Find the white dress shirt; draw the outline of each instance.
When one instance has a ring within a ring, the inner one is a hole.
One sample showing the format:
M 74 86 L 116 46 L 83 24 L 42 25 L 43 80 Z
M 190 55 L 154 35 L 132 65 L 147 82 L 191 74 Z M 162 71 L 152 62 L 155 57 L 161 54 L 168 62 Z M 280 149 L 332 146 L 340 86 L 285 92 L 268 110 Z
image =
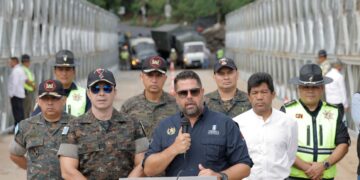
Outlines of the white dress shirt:
M 8 94 L 10 98 L 14 97 L 15 96 L 19 98 L 25 98 L 25 92 L 24 85 L 27 79 L 26 75 L 23 69 L 20 64 L 16 64 L 18 65 L 15 65 L 11 72 L 9 76 L 8 83 Z
M 337 69 L 333 68 L 325 75 L 328 77 L 332 78 L 333 80 L 334 81 L 330 83 L 325 85 L 325 89 L 326 101 L 332 104 L 343 104 L 344 108 L 347 108 L 348 106 L 348 102 L 346 93 L 344 77 L 343 76 Z
M 233 120 L 237 122 L 244 137 L 249 151 L 249 154 L 255 164 L 251 169 L 250 176 L 245 179 L 252 180 L 283 180 L 289 176 L 291 167 L 295 160 L 297 150 L 298 134 L 296 121 L 280 111 L 273 108 L 270 117 L 264 121 L 263 116 L 259 116 L 251 109 L 235 117 Z

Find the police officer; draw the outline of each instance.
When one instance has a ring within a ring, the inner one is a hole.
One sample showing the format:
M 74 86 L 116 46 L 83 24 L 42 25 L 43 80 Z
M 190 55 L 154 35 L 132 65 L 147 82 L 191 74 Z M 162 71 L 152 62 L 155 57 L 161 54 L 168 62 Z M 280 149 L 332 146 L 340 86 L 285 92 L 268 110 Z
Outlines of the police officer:
M 10 144 L 10 159 L 20 167 L 27 170 L 27 179 L 61 179 L 60 167 L 58 159 L 56 154 L 61 142 L 61 133 L 71 116 L 63 112 L 63 109 L 66 102 L 65 94 L 61 83 L 56 80 L 46 80 L 39 85 L 38 104 L 41 110 L 41 114 L 31 117 L 28 119 L 20 122 L 16 128 L 14 141 Z
M 54 74 L 57 80 L 61 82 L 64 88 L 67 99 L 65 108 L 65 112 L 77 117 L 85 113 L 92 106 L 86 94 L 86 90 L 74 83 L 75 75 L 75 60 L 74 56 L 72 52 L 68 50 L 61 50 L 56 53 L 55 57 Z M 31 115 L 35 115 L 39 113 L 40 109 L 37 107 Z
M 142 176 L 141 162 L 144 154 L 148 147 L 148 141 L 141 128 L 139 121 L 128 117 L 127 115 L 120 113 L 113 107 L 113 102 L 116 95 L 116 83 L 113 74 L 108 70 L 99 68 L 89 73 L 87 85 L 88 88 L 87 93 L 92 103 L 92 107 L 87 113 L 80 117 L 73 119 L 69 122 L 68 128 L 63 130 L 64 140 L 59 149 L 58 154 L 60 157 L 60 161 L 62 176 L 65 179 L 83 179 L 87 178 L 96 179 L 117 179 L 121 177 L 134 176 Z
M 324 92 L 324 85 L 332 82 L 332 79 L 324 76 L 322 74 L 321 68 L 315 64 L 305 64 L 300 70 L 300 76 L 290 80 L 290 82 L 298 86 L 298 90 L 300 99 L 291 101 L 283 106 L 282 109 L 287 114 L 296 119 L 298 124 L 298 147 L 296 160 L 291 170 L 289 179 L 333 179 L 336 175 L 336 163 L 342 159 L 348 151 L 350 140 L 347 129 L 342 121 L 343 116 L 340 112 L 337 106 L 331 105 L 321 100 L 321 98 Z
M 205 95 L 206 99 L 206 104 L 211 110 L 221 112 L 230 117 L 234 117 L 250 109 L 251 109 L 251 105 L 245 92 L 241 91 L 237 88 L 237 82 L 239 77 L 239 73 L 235 64 L 233 60 L 229 58 L 224 57 L 216 62 L 214 66 L 214 73 L 213 77 L 217 85 L 218 89 Z
M 167 176 L 216 176 L 222 179 L 241 179 L 249 175 L 250 168 L 253 164 L 249 156 L 245 142 L 241 136 L 240 130 L 234 121 L 230 118 L 221 113 L 215 112 L 204 106 L 203 99 L 204 91 L 199 77 L 194 71 L 183 71 L 177 75 L 174 81 L 176 94 L 176 100 L 181 111 L 171 116 L 160 122 L 154 132 L 153 140 L 145 156 L 144 165 L 144 171 L 146 175 L 151 176 L 157 175 L 165 171 Z
M 142 69 L 140 76 L 144 86 L 144 92 L 129 99 L 122 105 L 121 111 L 132 116 L 141 121 L 144 127 L 147 137 L 151 139 L 153 130 L 160 120 L 164 119 L 167 117 L 176 113 L 177 109 L 175 98 L 168 93 L 162 90 L 165 82 L 167 78 L 166 73 L 167 69 L 167 65 L 165 60 L 159 56 L 154 56 L 146 59 L 143 64 Z

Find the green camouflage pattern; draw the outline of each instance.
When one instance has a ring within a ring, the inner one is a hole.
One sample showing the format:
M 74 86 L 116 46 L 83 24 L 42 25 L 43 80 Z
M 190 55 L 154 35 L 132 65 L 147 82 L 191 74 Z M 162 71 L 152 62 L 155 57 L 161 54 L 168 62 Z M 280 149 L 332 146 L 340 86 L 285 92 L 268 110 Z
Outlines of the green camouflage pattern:
M 70 144 L 75 144 L 78 146 L 79 170 L 83 175 L 89 179 L 117 179 L 123 177 L 127 177 L 134 167 L 134 159 L 136 151 L 135 140 L 140 139 L 145 137 L 138 121 L 122 113 L 120 113 L 114 109 L 111 119 L 107 121 L 110 123 L 107 129 L 99 123 L 104 121 L 97 120 L 90 110 L 84 115 L 70 121 L 69 124 L 69 130 L 64 137 L 63 143 Z
M 18 129 L 15 135 L 15 141 L 22 146 L 27 150 L 27 179 L 44 179 L 48 180 L 49 179 L 53 180 L 58 179 L 62 179 L 61 174 L 59 161 L 57 156 L 57 152 L 61 143 L 62 139 L 61 133 L 68 122 L 73 117 L 63 112 L 61 119 L 56 122 L 47 122 L 41 114 L 37 115 L 25 120 L 20 122 Z
M 247 95 L 246 93 L 241 91 L 237 88 L 236 94 L 234 98 L 228 102 L 224 103 L 221 99 L 219 92 L 216 90 L 212 92 L 205 95 L 205 102 L 209 109 L 219 112 L 223 113 L 228 116 L 232 118 L 233 118 L 246 111 L 252 108 Z
M 144 93 L 130 98 L 123 104 L 121 108 L 121 112 L 129 115 L 139 120 L 143 126 L 147 137 L 151 139 L 153 131 L 159 122 L 164 119 L 170 116 L 175 114 L 178 110 L 175 98 L 169 94 L 165 92 L 163 92 L 159 103 L 155 103 L 148 101 L 145 97 Z

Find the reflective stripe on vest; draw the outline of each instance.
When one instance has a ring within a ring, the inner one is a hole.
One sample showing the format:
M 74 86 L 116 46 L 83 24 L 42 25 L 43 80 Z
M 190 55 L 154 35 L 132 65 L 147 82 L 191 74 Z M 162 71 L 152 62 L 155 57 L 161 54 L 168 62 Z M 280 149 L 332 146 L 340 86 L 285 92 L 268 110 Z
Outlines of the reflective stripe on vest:
M 297 120 L 298 126 L 298 145 L 297 156 L 301 159 L 306 162 L 313 162 L 315 158 L 316 162 L 322 162 L 326 160 L 331 154 L 336 147 L 335 143 L 336 131 L 338 115 L 338 109 L 334 107 L 328 105 L 324 102 L 316 118 L 315 127 L 313 125 L 312 116 L 308 114 L 300 102 L 297 102 L 285 107 L 286 113 Z M 290 176 L 293 177 L 305 178 L 309 178 L 303 171 L 298 169 L 293 166 L 291 170 Z M 334 178 L 336 174 L 336 166 L 334 165 L 324 172 L 323 178 Z M 314 145 L 314 139 L 315 139 L 313 135 L 315 130 L 316 130 L 317 145 Z
M 86 105 L 86 91 L 85 89 L 78 86 L 77 85 L 77 89 L 71 90 L 67 98 L 66 105 L 66 112 L 76 117 L 77 117 L 85 113 Z
M 26 75 L 28 80 L 34 82 L 34 78 L 33 74 L 30 70 L 30 69 L 24 66 L 22 66 Z M 34 88 L 31 86 L 25 83 L 24 86 L 24 87 L 27 91 L 32 92 L 34 91 Z

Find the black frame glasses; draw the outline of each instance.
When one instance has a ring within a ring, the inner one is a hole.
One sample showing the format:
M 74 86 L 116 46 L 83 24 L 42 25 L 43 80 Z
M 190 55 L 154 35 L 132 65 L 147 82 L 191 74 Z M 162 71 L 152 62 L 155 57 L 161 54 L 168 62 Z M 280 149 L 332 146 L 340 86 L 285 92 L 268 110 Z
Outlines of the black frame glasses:
M 194 97 L 198 96 L 200 94 L 201 88 L 192 88 L 194 89 L 182 90 L 176 92 L 180 98 L 185 98 L 187 97 L 189 92 L 190 92 L 190 95 Z
M 104 85 L 102 86 L 96 85 L 92 86 L 91 85 L 90 89 L 93 94 L 98 94 L 102 88 L 103 92 L 104 90 L 104 93 L 110 94 L 113 90 L 113 87 L 110 85 Z

